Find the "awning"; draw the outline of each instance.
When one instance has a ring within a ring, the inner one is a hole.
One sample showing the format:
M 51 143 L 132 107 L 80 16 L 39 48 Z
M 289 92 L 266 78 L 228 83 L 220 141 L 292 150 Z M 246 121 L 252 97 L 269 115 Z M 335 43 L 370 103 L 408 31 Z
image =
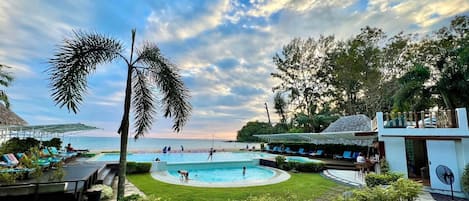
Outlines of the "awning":
M 14 137 L 23 138 L 27 138 L 29 137 L 34 138 L 38 138 L 43 139 L 41 138 L 63 137 L 64 135 L 83 131 L 99 129 L 96 127 L 87 125 L 79 123 L 73 124 L 58 124 L 42 125 L 20 126 L 16 126 L 12 125 L 8 126 L 0 126 L 0 143 L 8 140 Z
M 60 134 L 74 132 L 99 129 L 97 127 L 85 125 L 86 124 L 77 123 L 75 124 L 60 124 L 44 125 L 22 126 L 6 126 L 0 127 L 1 130 L 7 129 L 11 131 L 33 132 L 53 133 L 57 133 Z
M 337 144 L 352 145 L 369 146 L 373 144 L 373 141 L 377 141 L 377 133 L 373 132 L 353 131 L 349 131 L 345 132 L 340 132 L 318 133 L 293 133 L 273 134 L 253 135 L 259 138 L 265 140 L 270 143 L 274 142 L 291 143 L 300 143 L 323 144 Z

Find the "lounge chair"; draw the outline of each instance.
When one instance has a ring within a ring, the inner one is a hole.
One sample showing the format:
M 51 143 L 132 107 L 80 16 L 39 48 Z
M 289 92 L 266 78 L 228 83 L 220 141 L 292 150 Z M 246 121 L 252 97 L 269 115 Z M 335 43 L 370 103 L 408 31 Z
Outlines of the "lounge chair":
M 2 158 L 4 161 L 4 163 L 0 163 L 0 165 L 7 167 L 15 167 L 19 164 L 19 160 L 12 154 L 10 153 L 8 154 L 4 154 L 2 157 Z
M 43 148 L 45 149 L 42 149 L 42 154 L 43 152 L 44 157 L 39 158 L 42 159 L 44 159 L 51 163 L 52 164 L 58 163 L 62 161 L 64 158 L 60 156 L 57 157 L 55 156 L 51 153 L 49 151 L 47 148 Z
M 312 153 L 310 153 L 310 156 L 316 156 L 314 157 L 322 156 L 324 152 L 323 150 L 318 150 Z
M 297 154 L 301 155 L 305 155 L 308 153 L 304 152 L 304 148 L 299 148 L 298 152 L 296 152 Z
M 49 152 L 53 155 L 59 156 L 64 158 L 65 159 L 71 158 L 76 156 L 79 153 L 75 152 L 64 152 L 58 151 L 56 147 L 48 147 Z
M 48 159 L 40 158 L 39 158 L 34 162 L 37 164 L 41 167 L 44 168 L 48 168 L 51 164 Z M 24 157 L 29 157 L 23 153 L 17 153 L 16 156 L 18 160 L 20 160 Z
M 276 146 L 275 145 L 272 151 L 274 153 L 280 152 L 280 147 Z
M 291 154 L 296 153 L 289 148 L 291 147 L 286 147 L 284 151 L 284 153 Z
M 351 159 L 352 157 L 352 152 L 350 151 L 344 151 L 342 155 L 336 155 L 335 158 L 338 159 Z

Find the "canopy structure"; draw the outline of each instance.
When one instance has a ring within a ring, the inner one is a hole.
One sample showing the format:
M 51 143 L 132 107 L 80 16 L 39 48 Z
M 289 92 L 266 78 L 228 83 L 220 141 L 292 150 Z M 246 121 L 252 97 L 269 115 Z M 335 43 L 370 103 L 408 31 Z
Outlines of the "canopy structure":
M 345 132 L 340 132 L 318 133 L 291 133 L 277 134 L 273 134 L 253 135 L 264 140 L 270 143 L 273 142 L 279 142 L 286 143 L 291 142 L 300 143 L 298 142 L 317 144 L 339 144 L 350 145 L 369 146 L 373 144 L 373 141 L 377 141 L 377 133 L 373 132 L 353 131 L 349 131 Z
M 30 137 L 35 138 L 43 138 L 60 137 L 65 134 L 97 129 L 99 128 L 79 123 L 75 124 L 59 124 L 43 125 L 21 126 L 9 125 L 11 126 L 0 126 L 0 142 L 5 141 L 13 137 L 24 138 Z

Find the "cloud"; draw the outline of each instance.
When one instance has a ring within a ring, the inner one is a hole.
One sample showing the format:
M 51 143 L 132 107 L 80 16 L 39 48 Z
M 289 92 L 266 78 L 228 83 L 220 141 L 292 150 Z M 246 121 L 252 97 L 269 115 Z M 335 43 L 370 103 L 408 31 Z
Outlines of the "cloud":
M 230 7 L 229 0 L 218 0 L 220 1 L 200 2 L 195 3 L 191 1 L 178 1 L 177 5 L 173 4 L 171 8 L 167 5 L 162 5 L 163 9 L 156 10 L 152 11 L 151 15 L 147 18 L 147 34 L 148 38 L 155 38 L 159 41 L 167 41 L 182 40 L 194 37 L 204 32 L 204 31 L 212 29 L 222 24 L 224 20 L 224 13 L 228 11 Z

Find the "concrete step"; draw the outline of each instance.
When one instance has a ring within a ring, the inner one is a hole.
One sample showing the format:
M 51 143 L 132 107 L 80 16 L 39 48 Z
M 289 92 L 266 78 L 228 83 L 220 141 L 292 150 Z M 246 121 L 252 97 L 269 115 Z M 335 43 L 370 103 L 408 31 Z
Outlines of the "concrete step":
M 97 183 L 99 184 L 103 184 L 104 179 L 106 178 L 111 171 L 111 169 L 109 168 L 103 168 L 99 170 L 98 174 Z
M 109 186 L 112 186 L 113 184 L 114 179 L 117 173 L 118 172 L 112 171 L 111 170 L 103 180 L 102 184 Z

